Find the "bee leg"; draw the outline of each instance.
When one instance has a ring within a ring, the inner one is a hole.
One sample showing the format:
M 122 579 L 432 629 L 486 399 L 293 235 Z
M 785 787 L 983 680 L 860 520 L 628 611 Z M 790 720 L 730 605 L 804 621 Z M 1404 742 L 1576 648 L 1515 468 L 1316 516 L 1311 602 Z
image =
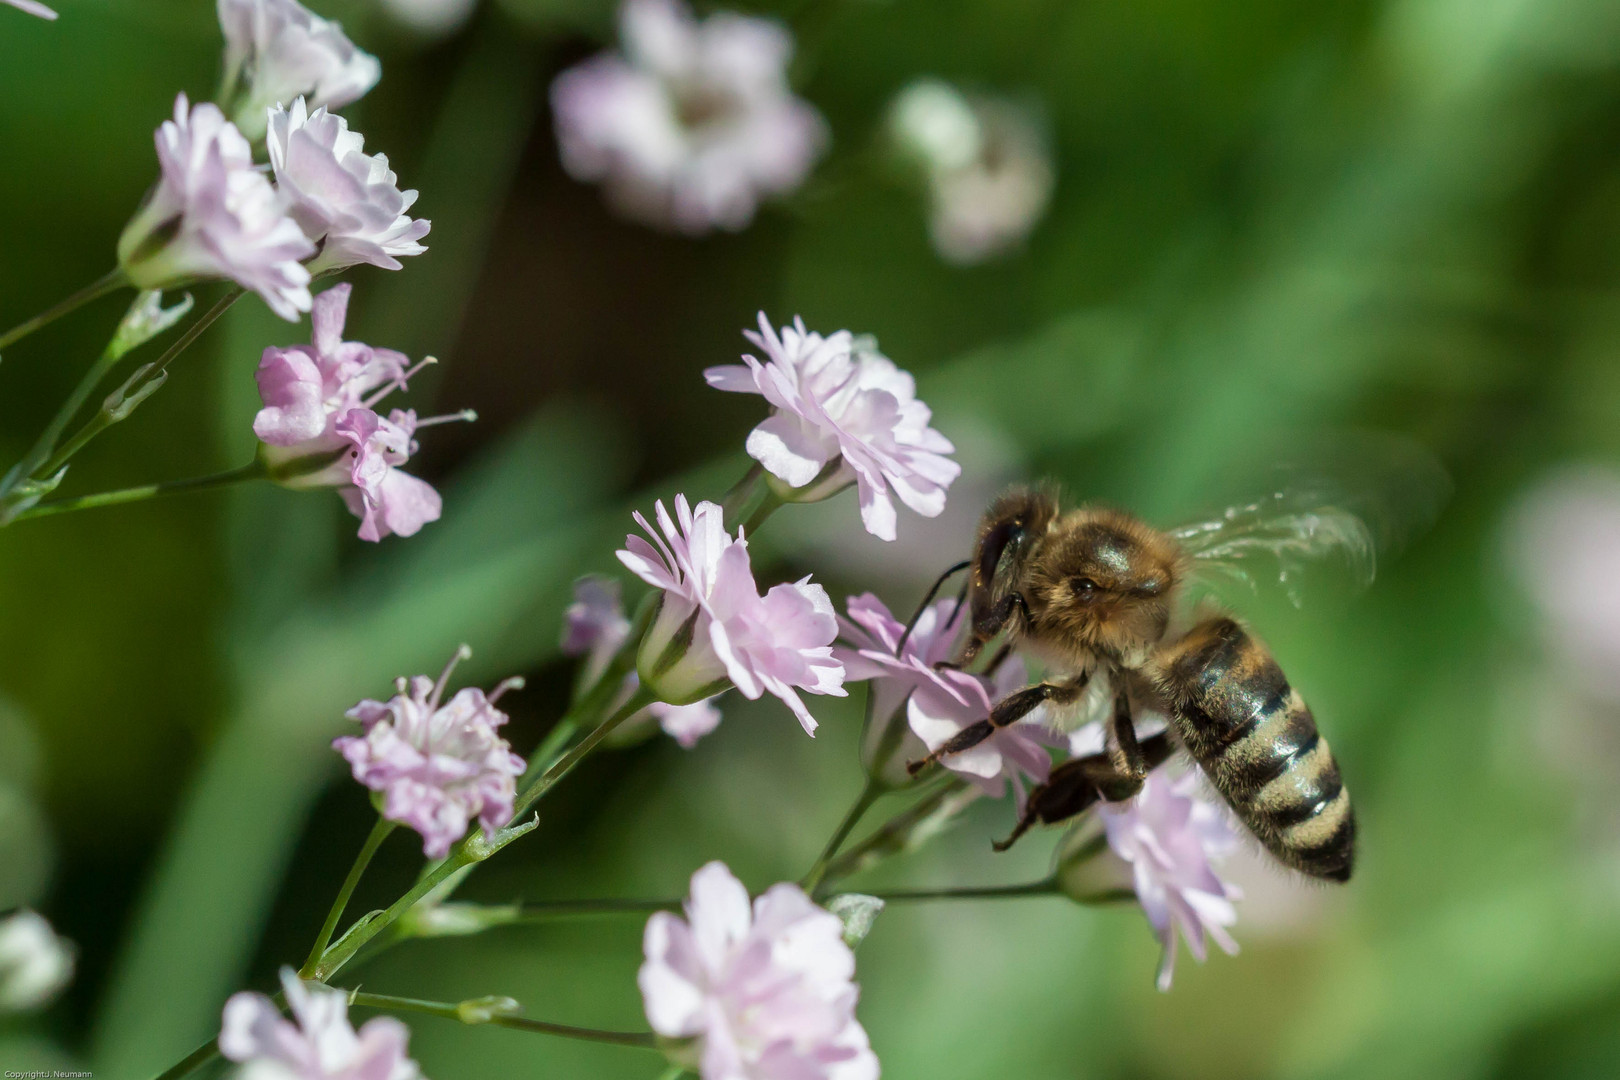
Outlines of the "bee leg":
M 1013 724 L 1047 701 L 1069 704 L 1078 699 L 1090 680 L 1089 671 L 1061 683 L 1046 682 L 1033 685 L 1015 692 L 996 704 L 987 719 L 979 721 L 963 729 L 922 760 L 908 763 L 908 773 L 914 775 L 944 756 L 962 752 L 983 742 L 998 729 Z
M 1144 772 L 1139 776 L 1121 774 L 1108 751 L 1071 760 L 1054 769 L 1048 781 L 1034 789 L 1029 795 L 1024 812 L 1011 835 L 1006 840 L 992 844 L 996 852 L 1005 851 L 1036 823 L 1054 824 L 1076 816 L 1100 800 L 1119 801 L 1130 797 L 1140 790 L 1145 774 L 1168 758 L 1174 747 L 1167 732 L 1162 732 L 1136 744 Z
M 1135 733 L 1128 695 L 1122 689 L 1115 698 L 1115 708 L 1107 728 L 1107 752 L 1119 775 L 1136 781 L 1138 790 L 1149 769 L 1144 753 Z M 1123 797 L 1128 798 L 1137 793 L 1134 789 Z M 1111 796 L 1106 796 L 1111 802 L 1120 800 Z
M 935 665 L 936 669 L 962 669 L 972 663 L 987 644 L 1002 631 L 1013 617 L 1015 611 L 1021 612 L 1026 623 L 1030 620 L 1030 615 L 1027 603 L 1021 593 L 1011 592 L 988 611 L 976 615 L 968 639 L 957 656 L 952 661 L 943 661 Z

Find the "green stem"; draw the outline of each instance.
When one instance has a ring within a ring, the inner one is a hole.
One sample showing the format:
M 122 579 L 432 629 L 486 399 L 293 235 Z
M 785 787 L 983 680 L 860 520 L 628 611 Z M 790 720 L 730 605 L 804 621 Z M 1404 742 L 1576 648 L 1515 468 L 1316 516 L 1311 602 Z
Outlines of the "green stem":
M 755 462 L 745 474 L 723 497 L 721 502 L 724 523 L 729 529 L 738 517 L 745 517 L 753 511 L 762 491 L 765 490 L 763 467 Z
M 826 875 L 827 869 L 847 838 L 874 803 L 884 794 L 885 787 L 875 780 L 868 778 L 860 794 L 847 812 L 802 882 L 804 889 L 814 897 Z
M 659 1080 L 681 1080 L 682 1077 L 689 1075 L 690 1071 L 684 1066 L 678 1064 L 670 1066 L 660 1077 Z
M 75 310 L 128 284 L 121 268 L 116 268 L 106 275 L 0 336 L 0 351 L 25 337 Z
M 586 1041 L 657 1050 L 659 1037 L 649 1032 L 633 1032 L 611 1031 L 552 1023 L 523 1017 L 497 1014 L 471 1022 Z M 460 1004 L 429 1001 L 360 992 L 350 992 L 352 1004 L 383 1010 L 417 1012 L 466 1023 L 468 1014 Z
M 300 972 L 300 978 L 311 978 L 315 969 L 327 948 L 340 919 L 358 883 L 373 857 L 383 842 L 396 826 L 394 822 L 380 816 L 364 843 L 340 888 L 306 960 Z
M 919 890 L 902 890 L 870 894 L 889 903 L 898 903 L 943 900 L 963 900 L 996 899 L 1056 895 L 1061 892 L 1055 875 L 1039 881 L 1013 885 L 974 887 L 962 887 Z
M 140 501 L 159 496 L 215 489 L 262 478 L 266 475 L 262 463 L 256 461 L 232 470 L 205 476 L 158 483 L 88 495 L 47 500 L 16 514 L 13 521 Z
M 217 1039 L 210 1039 L 180 1061 L 157 1076 L 154 1080 L 178 1080 L 211 1061 L 219 1054 Z
M 821 883 L 822 890 L 863 868 L 868 857 L 887 848 L 897 850 L 904 845 L 907 834 L 938 809 L 945 800 L 966 786 L 966 782 L 953 777 L 897 814 L 837 858 L 827 867 Z
M 631 698 L 612 715 L 602 722 L 564 756 L 546 769 L 518 798 L 514 810 L 514 820 L 520 817 L 552 787 L 566 776 L 611 732 L 630 717 L 658 699 L 646 688 L 638 688 Z

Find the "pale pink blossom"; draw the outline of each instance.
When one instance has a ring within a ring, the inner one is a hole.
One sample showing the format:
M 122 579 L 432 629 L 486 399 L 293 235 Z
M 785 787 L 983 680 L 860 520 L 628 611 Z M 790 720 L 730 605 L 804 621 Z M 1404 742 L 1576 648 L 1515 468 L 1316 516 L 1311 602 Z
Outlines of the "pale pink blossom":
M 36 0 L 0 0 L 5 3 L 24 12 L 49 20 L 54 20 L 58 17 L 55 11 Z
M 691 703 L 720 691 L 728 680 L 751 700 L 769 691 L 789 706 L 809 734 L 818 726 L 796 691 L 843 696 L 843 667 L 833 657 L 830 647 L 837 634 L 836 618 L 824 588 L 807 580 L 774 586 L 762 597 L 754 580 L 745 540 L 724 530 L 721 507 L 704 501 L 693 511 L 684 496 L 676 496 L 674 519 L 659 501 L 656 507 L 657 531 L 638 513 L 634 516 L 653 542 L 632 534 L 617 556 L 629 569 L 664 593 L 658 616 L 641 645 L 637 665 L 643 682 L 671 704 Z M 682 628 L 690 623 L 688 644 L 682 645 Z
M 1160 770 L 1150 773 L 1136 798 L 1120 803 L 1100 802 L 1098 809 L 1112 854 L 1129 865 L 1136 896 L 1161 942 L 1163 951 L 1156 981 L 1161 992 L 1171 987 L 1179 934 L 1196 960 L 1205 961 L 1208 939 L 1212 939 L 1230 956 L 1239 948 L 1226 929 L 1238 920 L 1234 904 L 1242 892 L 1219 876 L 1215 866 L 1237 847 L 1239 840 L 1227 810 L 1201 797 L 1202 778 L 1195 769 L 1175 777 Z
M 561 74 L 552 86 L 552 100 L 563 165 L 578 180 L 604 182 L 610 198 L 626 215 L 695 235 L 716 228 L 738 230 L 750 223 L 762 198 L 789 193 L 801 185 L 827 143 L 826 126 L 816 110 L 793 94 L 786 77 L 794 46 L 790 34 L 777 23 L 722 10 L 699 22 L 681 0 L 626 0 L 620 12 L 621 53 L 603 53 Z
M 291 216 L 320 251 L 308 266 L 313 274 L 363 263 L 395 271 L 402 267 L 398 257 L 420 255 L 428 249 L 418 241 L 429 232 L 430 223 L 406 214 L 419 195 L 415 190 L 401 191 L 386 156 L 365 154 L 363 136 L 349 130 L 346 120 L 319 107 L 310 113 L 302 96 L 287 107 L 271 110 L 266 146 L 278 190 Z
M 854 982 L 855 961 L 839 918 L 816 906 L 796 884 L 777 884 L 750 904 L 747 891 L 722 863 L 712 862 L 693 875 L 684 919 L 665 911 L 652 915 L 644 934 L 645 960 L 638 977 L 648 1019 L 655 1032 L 671 1039 L 695 1039 L 691 1061 L 705 1080 L 877 1080 L 880 1065 L 854 1012 L 860 990 Z
M 522 679 L 507 679 L 487 696 L 477 688 L 463 688 L 441 706 L 441 698 L 456 662 L 471 653 L 463 646 L 436 681 L 426 676 L 396 680 L 397 694 L 385 702 L 364 699 L 345 715 L 364 725 L 364 735 L 339 737 L 332 744 L 350 764 L 355 779 L 370 789 L 384 793 L 383 816 L 417 830 L 424 839 L 424 853 L 431 858 L 443 858 L 476 819 L 489 837 L 512 820 L 516 778 L 524 772 L 525 762 L 497 732 L 509 718 L 494 705 L 507 689 L 522 686 Z
M 311 307 L 310 273 L 302 264 L 316 249 L 285 211 L 268 179 L 255 167 L 247 140 L 216 106 L 205 102 L 192 107 L 183 93 L 177 97 L 173 119 L 162 124 L 154 137 L 161 168 L 161 180 L 120 236 L 118 247 L 119 262 L 131 282 L 142 289 L 165 289 L 196 279 L 225 278 L 259 294 L 277 314 L 290 321 Z
M 418 1065 L 407 1056 L 409 1029 L 393 1017 L 374 1017 L 356 1031 L 348 1018 L 348 992 L 301 981 L 291 967 L 283 967 L 280 976 L 290 1020 L 265 994 L 238 992 L 226 1002 L 218 1045 L 222 1056 L 245 1066 L 235 1075 L 247 1080 L 421 1080 Z
M 250 138 L 259 139 L 264 133 L 268 109 L 305 97 L 313 108 L 339 109 L 359 99 L 377 83 L 381 75 L 380 61 L 352 44 L 339 24 L 316 15 L 295 0 L 217 0 L 218 17 L 225 39 L 225 90 L 221 98 L 232 111 L 232 118 Z
M 629 635 L 631 625 L 623 610 L 618 582 L 589 574 L 575 583 L 575 600 L 566 611 L 561 651 L 566 655 L 586 657 L 581 677 L 582 686 L 592 686 L 600 677 Z M 722 716 L 711 697 L 687 704 L 655 702 L 626 720 L 620 730 L 621 734 L 636 731 L 644 724 L 656 721 L 662 730 L 688 750 L 718 726 Z M 632 696 L 639 684 L 639 677 L 634 671 L 624 675 L 621 692 L 608 711 L 614 711 Z
M 962 471 L 950 457 L 954 445 L 930 426 L 931 410 L 916 397 L 914 378 L 876 350 L 871 338 L 857 338 L 842 329 L 828 337 L 807 330 L 801 319 L 776 331 L 761 312 L 758 332 L 744 335 L 765 353 L 765 362 L 745 353 L 744 365 L 717 366 L 704 371 L 709 385 L 724 391 L 762 394 L 773 412 L 750 433 L 746 451 L 780 482 L 777 493 L 797 501 L 815 501 L 855 482 L 865 530 L 887 541 L 896 537 L 896 512 L 891 494 L 924 517 L 937 517 L 945 507 L 947 489 Z
M 1040 707 L 1014 723 L 994 730 L 988 738 L 964 751 L 948 754 L 939 759 L 944 767 L 970 781 L 988 796 L 999 797 L 1011 786 L 1018 808 L 1023 809 L 1027 782 L 1040 785 L 1050 776 L 1051 758 L 1048 748 L 1066 745 L 1066 740 L 1051 727 L 1045 709 Z M 1003 662 L 991 678 L 951 669 L 937 670 L 933 679 L 919 683 L 906 705 L 910 728 L 932 752 L 968 726 L 988 719 L 994 703 L 1030 683 L 1023 661 L 1014 655 Z
M 474 418 L 470 412 L 419 420 L 413 411 L 395 409 L 385 418 L 372 408 L 396 389 L 403 388 L 414 371 L 403 354 L 341 339 L 351 287 L 346 283 L 322 293 L 314 302 L 312 346 L 267 347 L 256 376 L 264 407 L 255 418 L 254 429 L 263 444 L 260 453 L 273 481 L 294 489 L 335 488 L 360 523 L 359 538 L 376 542 L 389 535 L 410 536 L 441 515 L 442 500 L 432 486 L 400 469 L 417 450 L 416 429 L 451 420 Z

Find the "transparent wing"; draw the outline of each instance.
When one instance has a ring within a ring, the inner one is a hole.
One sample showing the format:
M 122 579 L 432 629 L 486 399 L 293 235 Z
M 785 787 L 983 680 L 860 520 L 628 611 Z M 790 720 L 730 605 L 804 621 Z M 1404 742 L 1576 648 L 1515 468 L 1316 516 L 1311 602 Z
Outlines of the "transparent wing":
M 1299 607 L 1312 567 L 1338 562 L 1353 584 L 1363 588 L 1373 582 L 1380 558 L 1395 553 L 1432 524 L 1451 491 L 1450 479 L 1436 458 L 1417 444 L 1389 437 L 1357 436 L 1274 467 L 1258 495 L 1240 500 L 1200 521 L 1170 531 L 1195 562 L 1202 578 L 1224 578 L 1255 589 L 1268 580 L 1280 583 L 1290 601 Z

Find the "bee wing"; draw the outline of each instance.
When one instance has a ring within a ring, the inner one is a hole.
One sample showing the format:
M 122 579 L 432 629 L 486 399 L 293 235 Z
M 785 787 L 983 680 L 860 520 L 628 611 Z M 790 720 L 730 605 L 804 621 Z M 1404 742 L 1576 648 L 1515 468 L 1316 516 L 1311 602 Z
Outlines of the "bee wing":
M 1233 580 L 1254 589 L 1264 581 L 1279 581 L 1292 604 L 1301 605 L 1303 586 L 1312 565 L 1339 560 L 1354 585 L 1364 588 L 1373 581 L 1380 557 L 1393 554 L 1432 523 L 1452 490 L 1448 475 L 1433 454 L 1405 440 L 1365 436 L 1312 457 L 1278 466 L 1260 495 L 1242 500 L 1200 520 L 1169 531 L 1193 559 L 1201 577 Z

